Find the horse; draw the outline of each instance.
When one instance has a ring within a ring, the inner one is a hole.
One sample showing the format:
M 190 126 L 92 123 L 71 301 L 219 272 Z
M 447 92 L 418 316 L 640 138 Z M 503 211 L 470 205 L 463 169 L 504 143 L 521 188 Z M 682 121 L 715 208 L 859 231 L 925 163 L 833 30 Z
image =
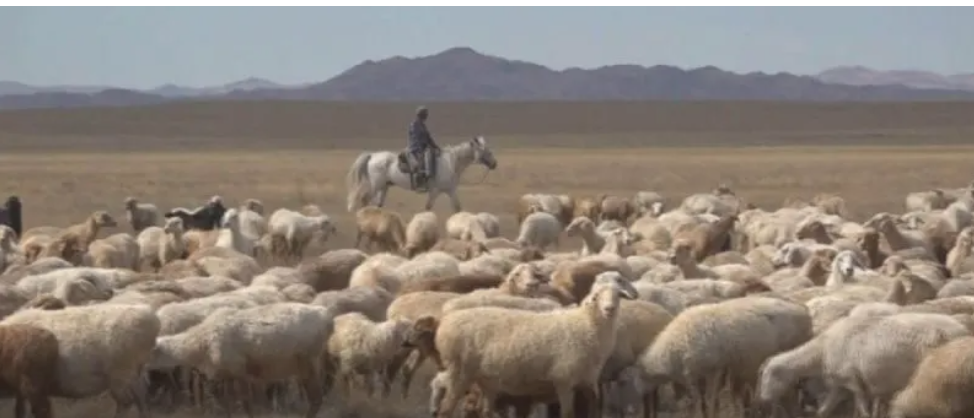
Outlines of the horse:
M 347 173 L 346 178 L 348 211 L 352 212 L 363 206 L 374 204 L 379 207 L 383 207 L 390 185 L 420 193 L 425 191 L 415 189 L 412 183 L 410 173 L 403 171 L 401 160 L 404 152 L 397 154 L 388 150 L 375 152 L 364 152 L 357 157 Z M 476 162 L 491 170 L 497 168 L 497 162 L 484 137 L 477 136 L 464 142 L 444 147 L 436 159 L 436 178 L 427 180 L 427 195 L 426 210 L 431 210 L 438 196 L 444 193 L 449 196 L 455 213 L 462 211 L 461 203 L 457 195 L 457 188 L 463 172 L 472 164 Z

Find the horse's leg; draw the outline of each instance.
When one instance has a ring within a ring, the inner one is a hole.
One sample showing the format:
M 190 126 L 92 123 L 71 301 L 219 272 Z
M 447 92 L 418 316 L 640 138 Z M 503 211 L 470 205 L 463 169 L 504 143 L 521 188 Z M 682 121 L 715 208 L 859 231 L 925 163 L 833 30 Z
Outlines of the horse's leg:
M 387 185 L 383 185 L 372 188 L 376 190 L 374 198 L 374 204 L 379 207 L 383 207 L 385 202 L 389 186 Z
M 429 211 L 432 210 L 434 204 L 436 199 L 440 193 L 439 191 L 432 188 L 428 191 L 427 195 L 428 195 L 427 201 L 425 206 L 425 210 Z
M 457 189 L 452 190 L 447 192 L 448 196 L 449 196 L 455 213 L 462 211 L 461 204 L 457 194 Z

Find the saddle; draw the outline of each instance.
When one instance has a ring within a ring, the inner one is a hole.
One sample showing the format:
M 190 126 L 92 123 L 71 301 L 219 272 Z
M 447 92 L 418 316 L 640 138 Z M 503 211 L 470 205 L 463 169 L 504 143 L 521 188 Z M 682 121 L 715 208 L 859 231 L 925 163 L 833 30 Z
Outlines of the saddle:
M 424 169 L 424 163 L 423 158 L 417 159 L 408 149 L 402 151 L 397 154 L 397 161 L 398 169 L 409 176 L 412 190 L 419 192 L 423 192 L 427 191 L 426 182 L 426 173 Z

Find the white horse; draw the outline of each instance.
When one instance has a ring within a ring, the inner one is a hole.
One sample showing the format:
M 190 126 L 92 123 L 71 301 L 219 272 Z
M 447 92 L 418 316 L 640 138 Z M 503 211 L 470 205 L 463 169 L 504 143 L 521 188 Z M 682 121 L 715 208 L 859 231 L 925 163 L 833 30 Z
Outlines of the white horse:
M 402 171 L 399 166 L 398 154 L 390 151 L 364 152 L 358 156 L 347 173 L 346 180 L 348 191 L 348 211 L 352 212 L 363 206 L 374 204 L 380 207 L 384 205 L 389 187 L 394 185 L 407 190 L 413 190 L 409 174 Z M 478 136 L 462 143 L 444 147 L 436 159 L 437 170 L 435 179 L 427 181 L 427 195 L 426 210 L 431 210 L 437 197 L 444 192 L 450 197 L 454 211 L 459 213 L 462 209 L 457 193 L 457 189 L 462 174 L 472 163 L 477 162 L 492 170 L 496 168 L 497 162 L 488 146 L 485 138 Z

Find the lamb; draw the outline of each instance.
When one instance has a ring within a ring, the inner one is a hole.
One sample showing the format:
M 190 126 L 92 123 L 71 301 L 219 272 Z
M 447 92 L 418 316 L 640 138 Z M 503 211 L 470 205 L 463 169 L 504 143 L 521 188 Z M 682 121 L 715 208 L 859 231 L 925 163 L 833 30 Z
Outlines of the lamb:
M 36 326 L 51 332 L 59 343 L 59 355 L 57 369 L 57 389 L 49 395 L 78 399 L 94 396 L 108 390 L 117 405 L 115 416 L 119 416 L 134 402 L 140 416 L 145 416 L 147 411 L 144 397 L 138 387 L 142 369 L 150 357 L 160 329 L 160 321 L 148 306 L 140 305 L 103 304 L 52 310 L 27 309 L 18 312 L 0 321 L 0 327 L 19 324 Z
M 661 194 L 651 191 L 638 191 L 633 198 L 633 203 L 636 208 L 637 216 L 643 216 L 647 214 L 654 217 L 659 216 L 665 210 L 666 200 Z
M 404 254 L 408 257 L 413 257 L 420 253 L 427 251 L 439 240 L 439 236 L 438 219 L 435 213 L 430 211 L 425 211 L 414 215 L 407 226 L 406 231 L 406 243 L 403 250 Z
M 115 219 L 105 211 L 95 211 L 83 222 L 66 228 L 38 227 L 25 231 L 21 239 L 21 247 L 29 263 L 43 256 L 59 256 L 74 264 L 80 264 L 81 255 L 85 252 L 92 241 L 94 241 L 102 228 L 108 228 L 117 226 Z
M 565 229 L 566 235 L 570 237 L 578 236 L 583 240 L 583 245 L 579 255 L 585 256 L 599 253 L 605 245 L 606 241 L 604 237 L 596 232 L 596 227 L 593 221 L 587 217 L 581 216 L 573 219 L 569 225 Z
M 613 220 L 625 224 L 636 214 L 637 209 L 631 200 L 617 196 L 604 196 L 600 202 L 599 220 Z
M 54 334 L 42 328 L 29 325 L 0 325 L 0 387 L 13 391 L 16 397 L 14 418 L 26 418 L 25 401 L 29 403 L 33 418 L 49 418 L 53 416 L 49 396 L 58 388 L 57 373 L 59 354 L 59 343 Z
M 225 213 L 227 209 L 224 205 L 221 197 L 214 195 L 210 199 L 205 205 L 198 207 L 191 211 L 181 207 L 174 208 L 163 215 L 165 218 L 178 217 L 183 221 L 184 227 L 187 231 L 194 230 L 208 231 L 218 229 Z
M 316 235 L 321 244 L 337 231 L 330 217 L 326 215 L 312 216 L 306 216 L 301 213 L 282 208 L 273 213 L 268 222 L 268 232 L 272 237 L 274 254 L 285 257 L 300 258 L 309 243 Z
M 446 233 L 447 237 L 459 240 L 474 241 L 481 242 L 489 238 L 484 224 L 478 215 L 468 212 L 461 211 L 452 215 L 447 219 L 446 226 Z
M 363 237 L 366 239 L 366 248 L 370 249 L 374 246 L 378 247 L 380 251 L 397 252 L 403 249 L 406 243 L 406 232 L 401 218 L 397 213 L 381 208 L 373 206 L 367 206 L 356 211 L 357 234 L 354 248 L 359 248 Z
M 449 376 L 447 393 L 439 411 L 440 416 L 450 416 L 457 401 L 476 383 L 482 391 L 487 414 L 493 413 L 494 401 L 499 394 L 534 395 L 539 390 L 556 393 L 563 416 L 574 416 L 574 389 L 581 388 L 586 398 L 594 401 L 601 369 L 610 355 L 616 339 L 616 323 L 620 296 L 630 299 L 638 297 L 637 293 L 620 274 L 612 272 L 600 275 L 597 281 L 606 283 L 576 308 L 546 312 L 532 312 L 489 307 L 468 309 L 453 312 L 443 317 L 435 337 L 435 346 Z M 575 343 L 563 350 L 552 350 L 565 335 L 574 335 Z
M 10 227 L 15 232 L 17 237 L 21 237 L 23 232 L 22 219 L 22 204 L 19 197 L 15 195 L 11 195 L 6 200 L 3 207 L 0 207 L 0 225 L 5 225 Z
M 136 240 L 139 246 L 140 261 L 139 265 L 140 269 L 150 269 L 157 271 L 170 262 L 183 256 L 185 249 L 182 235 L 184 231 L 182 219 L 175 217 L 166 219 L 163 227 L 149 227 L 140 232 Z
M 360 313 L 353 312 L 337 316 L 334 321 L 334 330 L 327 342 L 325 366 L 333 371 L 343 384 L 345 398 L 349 396 L 351 379 L 354 374 L 363 375 L 367 394 L 373 396 L 375 378 L 392 362 L 406 340 L 408 330 L 412 327 L 412 322 L 406 319 L 392 319 L 377 323 Z
M 196 326 L 181 334 L 159 337 L 147 366 L 149 370 L 167 369 L 178 366 L 195 367 L 209 378 L 251 383 L 265 383 L 297 377 L 308 402 L 305 417 L 314 418 L 321 407 L 323 394 L 321 357 L 334 326 L 334 314 L 322 307 L 290 302 L 256 307 L 242 310 L 220 309 Z M 251 411 L 251 399 L 245 396 L 243 400 L 245 410 Z
M 362 287 L 357 287 L 321 292 L 314 298 L 311 304 L 328 308 L 337 315 L 355 312 L 362 314 L 372 321 L 382 321 L 386 319 L 387 311 L 394 298 L 392 294 L 380 288 Z
M 84 256 L 84 265 L 88 266 L 104 268 L 123 268 L 135 270 L 139 270 L 140 258 L 140 246 L 132 236 L 125 233 L 118 233 L 105 238 L 96 240 L 91 243 L 88 248 L 88 252 Z
M 296 267 L 302 283 L 308 284 L 318 292 L 341 289 L 348 287 L 353 270 L 366 260 L 367 255 L 358 249 L 341 249 L 327 252 L 318 257 L 303 262 Z
M 439 240 L 429 251 L 437 251 L 449 254 L 459 260 L 464 261 L 472 259 L 490 252 L 481 242 L 475 241 L 462 240 L 448 237 Z
M 136 235 L 146 228 L 159 225 L 160 220 L 159 211 L 156 205 L 149 203 L 141 203 L 135 198 L 130 196 L 125 199 L 124 203 L 124 207 L 126 214 L 126 218 Z
M 247 236 L 243 234 L 240 216 L 240 212 L 235 208 L 231 208 L 225 212 L 221 220 L 218 237 L 214 245 L 216 247 L 231 249 L 248 256 L 255 256 L 255 249 L 257 245 L 257 241 L 259 237 Z
M 544 249 L 553 246 L 557 247 L 559 239 L 559 235 L 562 230 L 562 225 L 559 220 L 555 216 L 541 210 L 540 206 L 534 206 L 531 213 L 525 217 L 520 227 L 520 231 L 516 242 L 522 246 L 532 246 L 540 249 Z
M 908 385 L 894 397 L 890 409 L 890 418 L 963 418 L 974 416 L 974 401 L 971 397 L 974 365 L 974 337 L 960 337 L 928 352 L 919 364 Z

